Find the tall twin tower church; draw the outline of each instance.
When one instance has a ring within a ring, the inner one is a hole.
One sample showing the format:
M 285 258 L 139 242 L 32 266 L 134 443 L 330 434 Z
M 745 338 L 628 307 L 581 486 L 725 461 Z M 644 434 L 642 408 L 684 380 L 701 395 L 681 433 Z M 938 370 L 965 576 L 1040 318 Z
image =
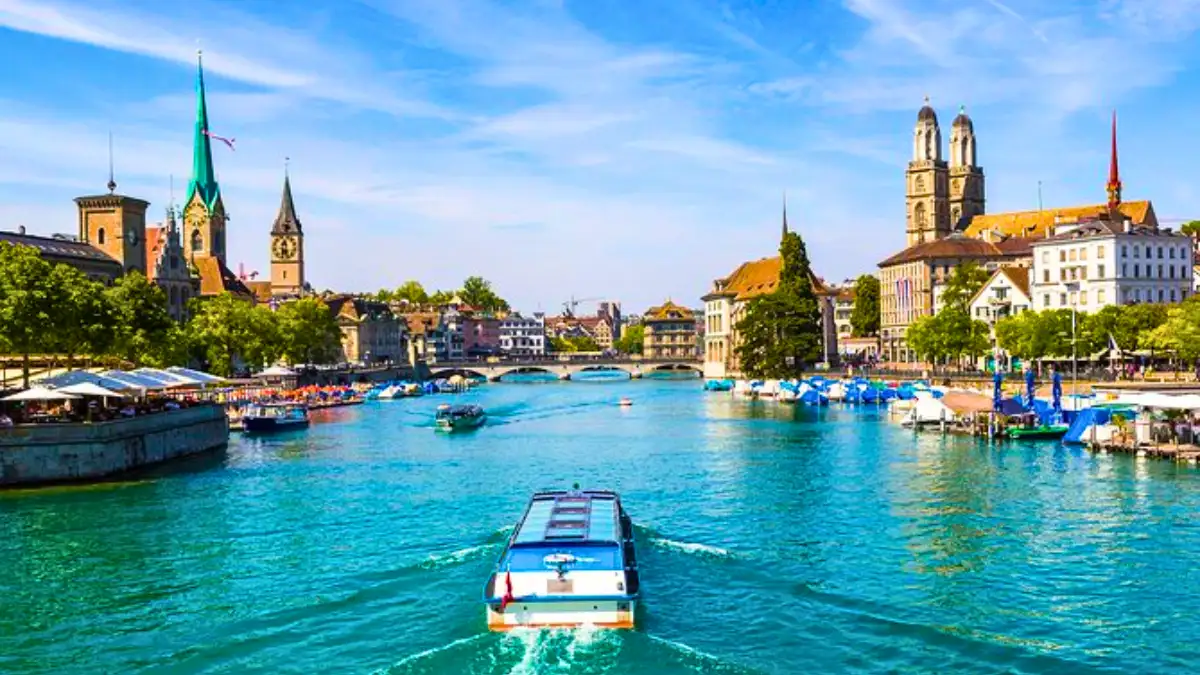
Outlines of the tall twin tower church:
M 906 196 L 907 246 L 933 241 L 965 228 L 974 216 L 983 214 L 985 210 L 984 171 L 977 165 L 976 138 L 971 120 L 962 109 L 952 124 L 949 146 L 949 163 L 943 157 L 942 136 L 937 117 L 927 98 L 919 113 L 914 132 L 913 155 L 906 172 Z

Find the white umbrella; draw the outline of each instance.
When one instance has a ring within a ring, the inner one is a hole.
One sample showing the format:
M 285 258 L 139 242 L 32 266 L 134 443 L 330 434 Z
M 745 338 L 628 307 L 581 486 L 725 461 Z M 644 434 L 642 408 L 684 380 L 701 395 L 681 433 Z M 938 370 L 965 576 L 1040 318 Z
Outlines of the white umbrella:
M 56 391 L 63 393 L 84 396 L 113 397 L 122 397 L 124 394 L 112 391 L 96 384 L 87 382 L 77 384 L 57 389 Z
M 79 397 L 71 394 L 38 386 L 23 391 L 6 397 L 0 400 L 9 401 L 37 401 L 60 400 L 69 400 L 78 399 Z
M 267 368 L 257 374 L 257 377 L 288 377 L 295 376 L 296 372 L 286 367 L 280 366 L 273 366 L 268 368 Z

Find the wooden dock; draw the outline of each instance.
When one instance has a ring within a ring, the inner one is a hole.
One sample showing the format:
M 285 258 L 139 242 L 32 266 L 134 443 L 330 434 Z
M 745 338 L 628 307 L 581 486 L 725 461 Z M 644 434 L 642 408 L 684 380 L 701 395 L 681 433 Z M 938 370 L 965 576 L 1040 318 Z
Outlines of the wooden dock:
M 1157 444 L 1140 446 L 1126 443 L 1097 443 L 1088 445 L 1088 449 L 1096 453 L 1133 455 L 1139 457 L 1147 457 L 1159 459 L 1167 459 L 1179 462 L 1200 462 L 1200 446 L 1190 444 L 1168 445 Z

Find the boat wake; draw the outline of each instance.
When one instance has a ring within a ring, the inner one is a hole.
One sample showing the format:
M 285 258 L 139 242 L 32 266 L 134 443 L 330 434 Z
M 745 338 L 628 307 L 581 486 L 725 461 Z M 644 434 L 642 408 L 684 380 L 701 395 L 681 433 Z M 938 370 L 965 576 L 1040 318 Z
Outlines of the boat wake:
M 661 548 L 698 556 L 723 559 L 729 559 L 736 558 L 735 554 L 726 549 L 701 543 L 689 542 L 681 542 L 658 536 L 652 536 L 649 541 L 653 545 Z
M 645 635 L 652 642 L 667 647 L 677 654 L 682 665 L 695 672 L 710 674 L 727 673 L 737 675 L 755 673 L 758 671 L 728 663 L 720 658 L 681 643 L 652 635 Z
M 405 675 L 455 673 L 467 673 L 475 675 L 540 675 L 552 673 L 585 673 L 598 675 L 623 673 L 618 660 L 623 639 L 616 632 L 583 628 L 578 630 L 556 629 L 552 630 L 518 629 L 503 634 L 487 633 L 456 640 L 442 646 L 426 650 L 406 657 L 388 667 L 375 671 L 375 675 Z
M 459 564 L 480 557 L 489 551 L 494 549 L 499 543 L 487 543 L 456 550 L 448 553 L 433 554 L 420 564 L 421 569 L 438 569 Z

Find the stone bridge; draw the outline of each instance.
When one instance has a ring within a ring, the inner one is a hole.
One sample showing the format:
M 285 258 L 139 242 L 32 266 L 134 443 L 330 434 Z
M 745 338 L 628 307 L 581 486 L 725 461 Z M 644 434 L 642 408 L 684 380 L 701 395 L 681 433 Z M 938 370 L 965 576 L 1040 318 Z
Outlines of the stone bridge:
M 698 360 L 674 359 L 656 360 L 636 359 L 577 359 L 567 360 L 547 359 L 525 360 L 440 362 L 428 366 L 430 376 L 436 378 L 450 377 L 455 374 L 472 377 L 482 377 L 495 382 L 508 375 L 524 373 L 546 373 L 555 375 L 562 380 L 569 380 L 580 373 L 589 372 L 625 372 L 633 379 L 638 379 L 647 374 L 673 372 L 690 372 L 700 376 L 702 372 L 702 363 Z

